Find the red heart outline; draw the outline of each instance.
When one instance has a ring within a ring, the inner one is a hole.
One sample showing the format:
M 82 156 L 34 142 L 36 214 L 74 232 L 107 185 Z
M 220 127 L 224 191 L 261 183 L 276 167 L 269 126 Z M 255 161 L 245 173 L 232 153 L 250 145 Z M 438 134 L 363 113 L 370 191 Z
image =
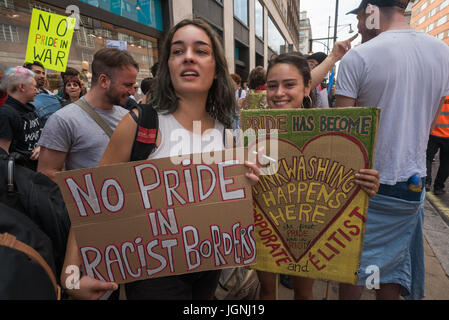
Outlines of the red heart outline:
M 297 258 L 293 255 L 289 247 L 286 243 L 283 236 L 277 228 L 277 227 L 273 225 L 267 215 L 255 198 L 252 199 L 257 205 L 267 220 L 278 235 L 282 242 L 284 246 L 295 261 L 297 263 L 309 252 L 314 245 L 336 220 L 340 217 L 347 207 L 361 190 L 361 186 L 358 186 L 350 198 L 346 201 L 344 205 L 340 210 L 312 241 L 302 255 Z M 312 142 L 320 138 L 327 136 L 340 136 L 349 140 L 358 146 L 364 158 L 365 164 L 365 168 L 368 168 L 369 164 L 369 158 L 366 150 L 363 145 L 359 140 L 352 136 L 344 133 L 336 132 L 332 132 L 316 136 L 307 141 L 299 151 L 303 154 L 308 145 Z M 281 138 L 277 138 L 277 140 L 281 140 L 297 148 L 299 147 L 290 141 Z M 269 136 L 263 138 L 267 140 L 271 140 Z M 259 140 L 256 138 L 255 143 Z M 248 145 L 248 150 L 250 147 Z

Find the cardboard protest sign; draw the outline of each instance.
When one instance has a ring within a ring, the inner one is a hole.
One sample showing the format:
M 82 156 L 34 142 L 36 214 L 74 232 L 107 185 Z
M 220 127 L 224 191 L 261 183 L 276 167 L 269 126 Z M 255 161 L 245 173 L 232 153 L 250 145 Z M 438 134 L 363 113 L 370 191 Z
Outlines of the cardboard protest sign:
M 83 263 L 85 273 L 98 279 L 123 283 L 149 278 L 255 264 L 256 260 L 254 233 L 254 223 L 251 190 L 248 180 L 245 176 L 246 168 L 243 164 L 243 156 L 224 157 L 224 152 L 211 153 L 223 159 L 238 159 L 242 160 L 218 161 L 212 164 L 196 162 L 197 155 L 182 156 L 180 164 L 176 165 L 168 158 L 62 172 L 57 174 L 57 179 L 67 207 Z
M 303 277 L 350 283 L 356 283 L 362 248 L 369 197 L 362 189 L 353 182 L 356 173 L 359 169 L 372 167 L 379 113 L 379 109 L 371 108 L 344 108 L 339 109 L 261 110 L 243 110 L 241 117 L 242 130 L 253 129 L 260 132 L 257 139 L 252 142 L 247 142 L 249 150 L 253 150 L 255 142 L 266 145 L 268 155 L 276 160 L 275 164 L 266 168 L 257 185 L 252 188 L 255 208 L 255 231 L 258 259 L 254 269 Z M 260 136 L 262 130 L 278 129 L 278 137 Z M 276 140 L 277 156 L 271 155 L 271 141 Z
M 38 10 L 33 8 L 29 32 L 25 62 L 29 62 L 38 61 L 42 63 L 45 68 L 63 72 L 66 70 L 76 19 L 74 18 Z

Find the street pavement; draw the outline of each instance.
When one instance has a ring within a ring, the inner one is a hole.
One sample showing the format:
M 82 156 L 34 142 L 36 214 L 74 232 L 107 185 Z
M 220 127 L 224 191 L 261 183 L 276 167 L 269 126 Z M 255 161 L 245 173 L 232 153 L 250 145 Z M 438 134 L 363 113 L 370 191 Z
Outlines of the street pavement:
M 446 182 L 446 193 L 442 195 L 437 196 L 433 194 L 433 185 L 431 191 L 427 193 L 427 197 L 432 204 L 439 212 L 447 224 L 449 224 L 449 178 Z M 434 181 L 439 167 L 439 154 L 437 154 L 434 161 L 432 165 L 432 181 Z
M 432 191 L 428 191 L 426 195 L 425 208 L 424 228 L 425 244 L 426 278 L 426 296 L 423 300 L 449 300 L 449 180 L 446 183 L 446 194 L 438 196 L 434 195 Z M 320 281 L 316 280 L 314 286 L 314 300 L 338 300 L 338 284 L 333 282 Z M 280 300 L 293 300 L 293 291 L 279 284 L 278 296 Z M 362 295 L 362 300 L 375 300 L 375 290 L 369 290 L 365 288 Z M 434 181 L 439 164 L 437 155 L 432 167 L 432 175 Z

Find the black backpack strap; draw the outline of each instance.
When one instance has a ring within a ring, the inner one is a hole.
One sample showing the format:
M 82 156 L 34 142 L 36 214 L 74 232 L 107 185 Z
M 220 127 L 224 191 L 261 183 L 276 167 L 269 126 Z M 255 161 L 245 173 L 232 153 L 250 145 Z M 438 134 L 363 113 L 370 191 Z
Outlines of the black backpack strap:
M 7 233 L 0 233 L 0 246 L 4 246 L 12 249 L 20 251 L 27 255 L 31 259 L 35 261 L 44 269 L 51 281 L 53 285 L 57 299 L 57 300 L 61 300 L 61 289 L 58 285 L 56 278 L 51 268 L 42 256 L 35 249 L 23 242 L 18 240 L 15 236 Z
M 158 115 L 154 108 L 150 104 L 140 105 L 136 106 L 139 113 L 137 124 L 137 128 L 133 146 L 131 152 L 130 161 L 146 160 L 156 147 L 156 143 L 158 131 Z

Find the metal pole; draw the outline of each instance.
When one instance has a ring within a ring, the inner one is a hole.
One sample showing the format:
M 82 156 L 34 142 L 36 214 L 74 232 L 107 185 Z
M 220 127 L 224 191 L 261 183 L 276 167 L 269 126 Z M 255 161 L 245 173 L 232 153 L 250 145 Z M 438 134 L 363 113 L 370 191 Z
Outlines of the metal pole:
M 329 45 L 330 31 L 331 25 L 330 27 L 331 21 L 331 16 L 329 16 L 328 28 L 328 32 L 327 47 L 327 53 L 329 56 Z
M 337 39 L 337 34 L 338 18 L 338 12 L 339 4 L 339 0 L 336 0 L 335 16 L 334 33 L 334 45 Z

